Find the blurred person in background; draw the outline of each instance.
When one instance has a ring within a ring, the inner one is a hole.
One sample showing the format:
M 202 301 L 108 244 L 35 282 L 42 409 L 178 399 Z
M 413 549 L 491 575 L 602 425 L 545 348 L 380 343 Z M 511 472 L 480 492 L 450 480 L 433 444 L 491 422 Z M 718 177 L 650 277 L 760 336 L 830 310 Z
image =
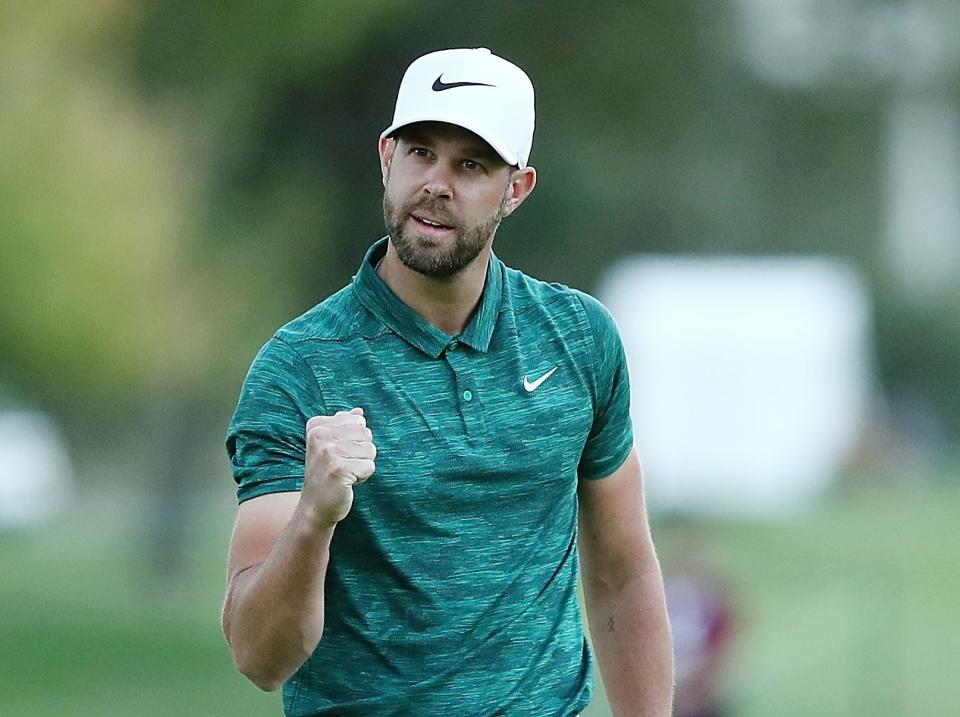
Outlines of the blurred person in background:
M 730 713 L 723 706 L 720 690 L 732 623 L 730 604 L 715 582 L 707 574 L 668 575 L 666 585 L 669 614 L 675 642 L 676 658 L 676 691 L 674 717 L 722 717 Z
M 724 701 L 725 674 L 734 628 L 734 605 L 725 582 L 709 561 L 706 541 L 696 521 L 675 517 L 660 526 L 664 536 L 668 537 L 672 548 L 663 559 L 666 596 L 675 654 L 675 692 L 673 717 L 723 717 L 730 714 Z
M 671 709 L 672 649 L 662 581 L 645 514 L 640 463 L 633 445 L 626 363 L 618 331 L 609 313 L 594 298 L 563 286 L 543 283 L 506 267 L 491 252 L 496 229 L 533 191 L 537 175 L 528 162 L 534 127 L 534 89 L 523 70 L 483 49 L 432 52 L 412 62 L 401 82 L 393 121 L 379 139 L 387 236 L 371 246 L 351 284 L 279 330 L 258 353 L 245 381 L 226 441 L 241 502 L 231 542 L 223 627 L 238 669 L 263 690 L 282 688 L 286 715 L 575 715 L 587 706 L 592 692 L 591 655 L 583 633 L 575 589 L 582 564 L 586 610 L 608 699 L 615 715 L 668 715 Z

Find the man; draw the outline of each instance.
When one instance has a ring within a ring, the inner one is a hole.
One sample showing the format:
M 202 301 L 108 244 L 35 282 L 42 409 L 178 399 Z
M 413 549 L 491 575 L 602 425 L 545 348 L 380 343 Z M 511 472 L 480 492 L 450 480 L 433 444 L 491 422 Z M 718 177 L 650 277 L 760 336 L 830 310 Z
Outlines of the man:
M 534 124 L 533 87 L 522 70 L 484 49 L 433 52 L 413 62 L 401 81 L 394 119 L 379 141 L 387 237 L 371 247 L 352 283 L 282 329 L 259 351 L 246 380 L 226 439 L 241 502 L 231 545 L 223 627 L 238 669 L 264 690 L 282 688 L 286 715 L 570 716 L 589 703 L 593 681 L 576 598 L 579 550 L 588 618 L 609 702 L 616 715 L 669 715 L 673 664 L 662 582 L 644 511 L 640 464 L 633 448 L 626 367 L 617 329 L 605 308 L 584 293 L 534 280 L 505 266 L 491 253 L 495 230 L 532 192 L 537 176 L 528 163 Z

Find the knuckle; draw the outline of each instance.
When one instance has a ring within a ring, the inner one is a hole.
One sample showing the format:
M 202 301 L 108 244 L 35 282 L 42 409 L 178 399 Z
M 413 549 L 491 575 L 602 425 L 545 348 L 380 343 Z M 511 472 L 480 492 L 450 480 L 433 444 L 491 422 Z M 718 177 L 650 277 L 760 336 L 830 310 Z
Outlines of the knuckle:
M 308 447 L 313 454 L 327 460 L 335 453 L 334 448 L 334 444 L 328 440 L 328 436 L 324 433 L 316 433 L 308 435 Z
M 328 464 L 328 473 L 334 477 L 341 477 L 349 472 L 345 461 L 340 455 L 331 455 Z
M 308 428 L 307 435 L 307 440 L 315 444 L 323 441 L 326 437 L 326 431 L 324 426 L 320 425 L 315 425 Z
M 319 416 L 312 419 L 308 422 L 308 426 L 309 430 L 321 430 L 326 428 L 329 424 L 329 417 Z

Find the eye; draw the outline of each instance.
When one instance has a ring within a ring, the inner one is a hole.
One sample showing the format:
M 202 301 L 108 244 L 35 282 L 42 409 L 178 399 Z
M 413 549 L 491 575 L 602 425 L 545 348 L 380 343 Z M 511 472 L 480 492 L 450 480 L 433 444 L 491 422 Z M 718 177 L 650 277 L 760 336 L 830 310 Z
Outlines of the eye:
M 429 151 L 426 147 L 415 146 L 411 148 L 410 153 L 415 156 L 424 158 L 429 156 Z
M 462 161 L 462 165 L 467 171 L 472 172 L 478 172 L 484 170 L 483 166 L 475 160 L 471 159 L 466 159 Z

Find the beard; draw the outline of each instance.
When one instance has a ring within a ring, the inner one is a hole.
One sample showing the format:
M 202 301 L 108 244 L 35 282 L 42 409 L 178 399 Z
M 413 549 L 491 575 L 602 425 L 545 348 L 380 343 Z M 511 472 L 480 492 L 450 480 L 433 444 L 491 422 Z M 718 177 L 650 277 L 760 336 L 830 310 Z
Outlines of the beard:
M 385 227 L 401 262 L 413 271 L 432 278 L 447 278 L 460 272 L 477 257 L 493 236 L 503 217 L 503 203 L 489 219 L 467 226 L 449 212 L 445 201 L 428 196 L 398 207 L 385 190 L 383 204 Z M 403 228 L 409 215 L 422 210 L 446 226 L 451 227 L 454 235 L 452 243 L 440 242 L 411 235 Z

